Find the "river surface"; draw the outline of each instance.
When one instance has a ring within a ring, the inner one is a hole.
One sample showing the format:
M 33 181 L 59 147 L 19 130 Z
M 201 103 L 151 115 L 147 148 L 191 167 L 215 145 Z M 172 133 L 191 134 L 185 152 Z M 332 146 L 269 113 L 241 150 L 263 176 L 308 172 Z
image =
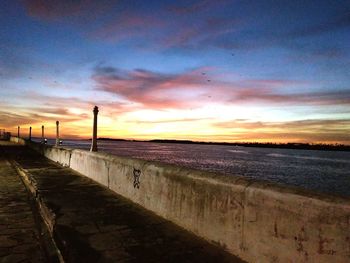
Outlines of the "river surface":
M 148 160 L 156 161 L 209 171 L 222 173 L 228 175 L 237 175 L 249 178 L 273 182 L 280 184 L 297 186 L 318 192 L 350 197 L 350 152 L 332 151 L 304 150 L 247 147 L 212 145 L 185 144 L 163 143 L 116 141 L 98 141 L 99 152 L 105 152 L 117 155 Z M 90 141 L 66 140 L 62 146 L 73 148 L 86 149 L 90 149 Z M 49 144 L 53 142 L 49 139 Z

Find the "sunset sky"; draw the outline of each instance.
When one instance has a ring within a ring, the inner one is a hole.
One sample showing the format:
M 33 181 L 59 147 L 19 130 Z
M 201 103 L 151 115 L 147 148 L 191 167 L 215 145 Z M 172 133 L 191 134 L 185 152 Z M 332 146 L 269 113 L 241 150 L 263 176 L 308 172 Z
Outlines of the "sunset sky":
M 21 126 L 23 136 L 27 136 L 29 126 L 33 127 L 34 136 L 39 136 L 41 125 L 45 125 L 47 136 L 54 136 L 56 119 L 61 122 L 61 134 L 63 138 L 91 138 L 93 105 L 100 107 L 98 136 L 131 139 L 185 139 L 201 141 L 253 141 L 337 143 L 350 144 L 350 0 L 343 0 L 292 0 L 256 0 L 205 0 L 199 1 L 135 0 L 75 0 L 1 0 L 0 5 L 0 127 L 17 134 L 17 125 Z

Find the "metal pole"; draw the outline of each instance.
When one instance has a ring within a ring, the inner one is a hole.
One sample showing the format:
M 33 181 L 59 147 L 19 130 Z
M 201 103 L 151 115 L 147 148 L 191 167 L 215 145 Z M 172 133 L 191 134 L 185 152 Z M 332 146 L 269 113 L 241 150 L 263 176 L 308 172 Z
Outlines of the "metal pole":
M 59 146 L 59 121 L 56 121 L 56 144 L 54 145 Z
M 97 146 L 97 116 L 99 111 L 97 106 L 95 106 L 93 110 L 94 117 L 93 122 L 93 131 L 92 142 L 90 151 L 92 152 L 96 152 L 98 151 Z
M 20 126 L 18 126 L 18 134 L 17 136 L 19 139 L 20 135 Z
M 30 127 L 29 130 L 29 141 L 31 141 L 32 133 L 32 127 Z
M 44 125 L 42 125 L 42 143 L 44 143 Z

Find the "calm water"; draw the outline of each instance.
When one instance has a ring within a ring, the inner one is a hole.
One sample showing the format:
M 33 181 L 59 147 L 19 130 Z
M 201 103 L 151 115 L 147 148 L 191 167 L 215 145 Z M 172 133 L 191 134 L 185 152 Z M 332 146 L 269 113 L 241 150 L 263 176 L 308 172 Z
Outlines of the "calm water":
M 279 149 L 244 147 L 212 145 L 176 144 L 141 142 L 105 142 L 98 142 L 99 151 L 111 153 L 117 155 L 148 160 L 153 160 L 204 170 L 223 173 L 229 175 L 237 175 L 255 179 L 270 181 L 282 184 L 299 186 L 307 189 L 311 189 L 319 192 L 335 194 L 350 197 L 350 152 L 337 152 L 309 150 Z M 63 146 L 82 149 L 90 149 L 90 141 L 64 141 Z

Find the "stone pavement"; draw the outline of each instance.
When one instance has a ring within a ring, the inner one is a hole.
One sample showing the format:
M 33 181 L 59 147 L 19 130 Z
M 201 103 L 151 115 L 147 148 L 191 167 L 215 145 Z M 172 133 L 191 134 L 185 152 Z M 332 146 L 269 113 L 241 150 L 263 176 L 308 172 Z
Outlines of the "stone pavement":
M 3 145 L 2 148 L 8 158 L 15 161 L 27 180 L 37 200 L 46 221 L 51 227 L 52 235 L 66 262 L 243 262 L 226 252 L 221 248 L 206 241 L 152 213 L 122 197 L 86 177 L 82 176 L 70 169 L 58 165 L 41 156 L 24 146 Z M 12 178 L 17 176 L 12 173 Z
M 45 254 L 40 241 L 39 229 L 34 219 L 27 191 L 19 176 L 16 171 L 0 152 L 0 263 L 11 262 L 45 262 Z

